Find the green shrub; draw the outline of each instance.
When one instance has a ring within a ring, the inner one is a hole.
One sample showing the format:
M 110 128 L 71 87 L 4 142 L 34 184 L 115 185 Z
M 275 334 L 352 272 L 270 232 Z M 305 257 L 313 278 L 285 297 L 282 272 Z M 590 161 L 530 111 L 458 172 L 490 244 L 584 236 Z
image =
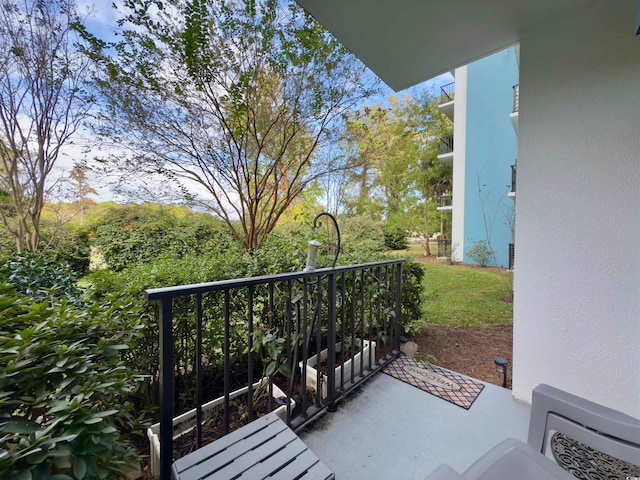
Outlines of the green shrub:
M 349 217 L 340 217 L 339 224 L 342 235 L 342 251 L 347 252 L 366 251 L 377 252 L 386 251 L 383 225 L 382 221 L 378 220 L 366 215 L 360 215 Z
M 489 246 L 486 240 L 480 240 L 473 245 L 467 252 L 467 256 L 473 261 L 478 264 L 482 267 L 489 265 L 494 254 L 494 252 Z
M 127 433 L 137 428 L 129 413 L 131 406 L 125 399 L 134 385 L 132 371 L 125 366 L 121 355 L 138 330 L 138 322 L 133 305 L 127 301 L 110 298 L 107 303 L 86 305 L 80 309 L 64 301 L 58 305 L 41 304 L 17 292 L 12 286 L 0 283 L 0 423 L 0 470 L 2 478 L 29 479 L 47 479 L 55 476 L 92 479 L 111 477 L 123 478 L 136 462 L 136 453 L 127 438 Z
M 54 262 L 69 265 L 77 275 L 82 276 L 88 272 L 90 261 L 90 247 L 89 232 L 87 228 L 80 226 L 71 225 L 62 227 L 53 232 L 43 232 L 43 237 L 40 244 L 47 245 L 43 252 L 44 256 Z
M 384 230 L 384 242 L 386 247 L 393 250 L 407 249 L 406 233 L 404 229 L 400 227 L 395 226 L 387 225 Z
M 150 204 L 138 205 L 132 204 L 109 209 L 100 219 L 99 223 L 92 228 L 95 239 L 95 245 L 104 257 L 110 269 L 119 271 L 143 262 L 153 261 L 163 255 L 170 255 L 177 259 L 187 255 L 195 255 L 222 248 L 230 247 L 234 242 L 221 222 L 208 215 L 191 213 L 181 216 L 177 215 L 172 209 Z
M 17 255 L 0 260 L 0 282 L 6 282 L 11 284 L 21 293 L 35 300 L 44 301 L 50 299 L 59 300 L 63 298 L 76 303 L 80 301 L 83 292 L 77 286 L 77 278 L 75 273 L 68 264 L 62 264 L 52 260 L 39 257 L 36 253 L 27 252 L 21 255 Z
M 403 266 L 403 282 L 402 305 L 403 323 L 407 324 L 415 319 L 419 319 L 422 315 L 422 298 L 423 288 L 422 283 L 425 273 L 421 264 L 408 260 Z

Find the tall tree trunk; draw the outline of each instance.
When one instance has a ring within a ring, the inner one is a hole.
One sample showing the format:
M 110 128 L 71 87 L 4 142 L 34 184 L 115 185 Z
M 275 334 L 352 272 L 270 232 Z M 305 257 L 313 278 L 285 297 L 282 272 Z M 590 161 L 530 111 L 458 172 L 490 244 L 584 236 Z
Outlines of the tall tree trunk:
M 431 256 L 429 241 L 428 220 L 428 200 L 425 196 L 424 209 L 424 256 Z

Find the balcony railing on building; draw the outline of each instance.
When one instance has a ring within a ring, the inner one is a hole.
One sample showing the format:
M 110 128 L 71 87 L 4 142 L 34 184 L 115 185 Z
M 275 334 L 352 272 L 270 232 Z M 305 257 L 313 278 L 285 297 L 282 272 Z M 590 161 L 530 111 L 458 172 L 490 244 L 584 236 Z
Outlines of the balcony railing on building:
M 509 243 L 509 261 L 508 268 L 511 272 L 512 271 L 514 270 L 515 262 L 515 244 L 513 243 Z
M 446 103 L 452 101 L 454 97 L 455 87 L 455 82 L 451 82 L 451 83 L 444 85 L 440 87 L 441 92 L 440 93 L 439 104 Z
M 440 155 L 450 153 L 452 153 L 454 149 L 454 140 L 453 135 L 449 135 L 440 139 L 439 144 L 439 153 Z
M 293 429 L 298 430 L 324 409 L 335 410 L 336 401 L 396 357 L 399 353 L 401 326 L 402 259 L 381 262 L 285 274 L 148 290 L 144 295 L 155 307 L 159 319 L 160 345 L 159 387 L 160 391 L 159 472 L 162 480 L 170 478 L 172 464 L 179 454 L 174 449 L 174 443 L 185 441 L 173 417 L 185 413 L 193 419 L 188 429 L 193 449 L 201 448 L 205 442 L 203 425 L 210 415 L 209 406 L 213 398 L 221 397 L 220 416 L 224 418 L 224 433 L 231 429 L 231 404 L 237 388 L 244 387 L 241 396 L 245 404 L 247 420 L 251 421 L 259 415 L 256 409 L 259 398 L 267 411 L 277 410 Z
M 445 194 L 440 196 L 439 201 L 439 208 L 448 208 L 452 207 L 452 202 L 453 196 L 450 194 Z
M 452 254 L 451 249 L 451 240 L 449 239 L 443 238 L 439 238 L 438 241 L 438 257 L 441 258 L 448 258 L 450 259 Z
M 514 165 L 511 165 L 511 192 L 514 193 L 516 192 L 516 177 L 517 167 L 514 163 Z
M 513 113 L 519 112 L 519 84 L 513 86 Z

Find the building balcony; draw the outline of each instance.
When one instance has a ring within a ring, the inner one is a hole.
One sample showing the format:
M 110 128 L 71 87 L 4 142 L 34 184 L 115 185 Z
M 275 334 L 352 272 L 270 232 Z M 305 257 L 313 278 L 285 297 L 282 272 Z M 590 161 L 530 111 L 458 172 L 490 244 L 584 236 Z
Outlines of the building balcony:
M 452 198 L 453 200 L 453 198 L 451 194 L 444 194 L 446 195 L 441 195 L 439 199 L 439 205 L 437 208 L 438 211 L 447 211 L 451 212 L 453 208 Z
M 519 106 L 519 84 L 513 86 L 513 106 L 512 111 L 510 117 L 513 127 L 517 136 L 519 132 L 518 128 Z
M 258 398 L 262 399 L 267 412 L 274 411 L 295 431 L 300 431 L 325 410 L 335 410 L 337 402 L 351 392 L 362 388 L 362 384 L 396 358 L 400 349 L 403 259 L 347 266 L 293 273 L 147 290 L 145 298 L 157 304 L 160 333 L 160 423 L 148 432 L 152 450 L 151 457 L 156 466 L 153 473 L 167 480 L 171 477 L 171 464 L 185 453 L 173 447 L 189 432 L 193 437 L 191 450 L 202 448 L 207 442 L 203 430 L 213 408 L 219 409 L 218 418 L 223 418 L 224 432 L 230 433 L 231 400 L 242 401 L 249 421 L 258 417 Z M 207 378 L 224 378 L 224 385 L 212 388 Z
M 148 290 L 147 299 L 158 303 L 160 323 L 160 424 L 155 459 L 161 480 L 171 478 L 171 465 L 180 455 L 173 447 L 187 435 L 193 436 L 192 451 L 208 443 L 202 431 L 209 414 L 209 398 L 204 395 L 204 383 L 215 360 L 225 372 L 220 410 L 229 433 L 232 392 L 231 377 L 237 377 L 238 367 L 247 380 L 239 398 L 246 398 L 248 420 L 258 417 L 252 400 L 261 381 L 267 392 L 280 388 L 278 401 L 269 401 L 268 411 L 274 411 L 296 432 L 314 454 L 340 478 L 423 478 L 443 462 L 462 471 L 490 445 L 512 436 L 525 442 L 530 408 L 513 400 L 508 389 L 470 379 L 481 391 L 469 407 L 456 405 L 389 375 L 378 375 L 400 359 L 401 301 L 402 259 L 362 265 Z M 173 408 L 181 395 L 174 390 L 178 385 L 187 385 L 185 392 L 195 392 L 188 431 L 182 436 L 174 415 L 185 415 L 184 408 Z M 326 370 L 310 370 L 320 359 L 326 360 Z M 240 350 L 234 352 L 234 339 L 243 336 Z M 352 360 L 342 362 L 340 353 L 349 352 Z M 214 345 L 219 334 L 221 348 Z M 464 435 L 458 427 L 464 423 Z M 469 377 L 458 376 L 459 382 Z M 362 348 L 367 343 L 374 348 Z
M 443 163 L 450 166 L 453 165 L 454 145 L 454 135 L 449 135 L 440 139 L 439 144 L 439 152 L 438 159 Z
M 515 201 L 516 197 L 516 181 L 517 165 L 515 164 L 511 166 L 511 189 L 508 195 L 511 198 Z
M 531 443 L 533 421 L 542 419 L 530 406 L 513 400 L 510 390 L 420 362 L 400 352 L 402 277 L 403 259 L 302 272 L 148 290 L 145 298 L 158 302 L 160 338 L 160 419 L 158 468 L 160 480 L 198 478 L 226 469 L 220 478 L 238 478 L 248 471 L 251 478 L 317 478 L 311 470 L 320 465 L 328 475 L 320 478 L 358 479 L 425 478 L 443 463 L 460 472 L 466 470 L 491 447 L 509 438 Z M 214 418 L 208 413 L 204 388 L 206 374 L 216 360 L 224 370 L 224 389 L 218 417 L 223 419 L 226 432 L 217 443 L 205 448 L 204 425 Z M 239 409 L 249 422 L 259 418 L 254 402 L 259 384 L 270 394 L 279 386 L 278 401 L 268 401 L 266 409 L 275 413 L 265 417 L 277 430 L 256 422 L 231 433 L 231 400 L 245 396 L 245 409 Z M 194 396 L 191 423 L 178 432 L 173 405 L 188 395 Z M 612 418 L 625 440 L 640 433 L 640 422 L 614 411 Z M 231 378 L 244 375 L 247 384 L 240 394 L 231 393 Z M 184 457 L 174 451 L 174 443 L 186 444 Z M 618 450 L 626 462 L 637 453 Z M 308 370 L 326 359 L 326 369 Z M 545 457 L 533 451 L 534 459 Z M 301 462 L 306 471 L 298 474 Z M 594 410 L 600 418 L 604 409 Z M 255 448 L 244 448 L 249 441 Z
M 439 99 L 439 108 L 452 122 L 454 119 L 454 102 L 455 82 L 451 82 L 451 83 L 441 86 L 440 91 L 441 91 Z

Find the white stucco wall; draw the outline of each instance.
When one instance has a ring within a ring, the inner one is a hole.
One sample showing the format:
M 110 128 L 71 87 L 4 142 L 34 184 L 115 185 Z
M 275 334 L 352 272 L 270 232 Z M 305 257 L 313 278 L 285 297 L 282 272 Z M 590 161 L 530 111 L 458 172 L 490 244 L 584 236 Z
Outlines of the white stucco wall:
M 555 20 L 520 38 L 520 124 L 516 218 L 517 267 L 515 272 L 513 396 L 530 402 L 532 388 L 546 382 L 640 418 L 640 37 L 633 36 L 634 2 L 630 0 L 592 2 L 589 7 Z
M 452 181 L 454 185 L 452 207 L 452 261 L 462 261 L 464 252 L 465 181 L 466 149 L 467 98 L 467 66 L 455 69 L 455 82 L 454 127 L 454 155 Z

